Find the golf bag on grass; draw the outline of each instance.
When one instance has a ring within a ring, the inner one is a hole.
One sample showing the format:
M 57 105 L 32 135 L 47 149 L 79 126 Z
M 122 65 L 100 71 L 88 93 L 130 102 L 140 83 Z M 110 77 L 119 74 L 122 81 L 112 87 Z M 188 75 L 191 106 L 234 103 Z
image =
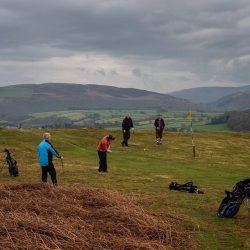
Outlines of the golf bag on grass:
M 232 192 L 225 190 L 226 196 L 222 201 L 218 209 L 217 214 L 218 217 L 223 217 L 230 218 L 236 215 L 238 212 L 242 203 L 247 199 L 250 199 L 250 178 L 244 180 L 237 183 L 236 184 Z
M 18 177 L 17 176 L 19 175 L 18 170 L 17 161 L 13 158 L 12 158 L 10 153 L 8 149 L 4 149 L 6 150 L 4 151 L 6 155 L 6 163 L 7 161 L 10 176 Z
M 169 186 L 169 189 L 172 190 L 172 189 L 174 190 L 178 190 L 178 191 L 191 193 L 204 194 L 204 192 L 195 185 L 194 185 L 192 181 L 191 181 L 189 182 L 188 182 L 184 184 L 180 184 L 176 182 L 171 182 Z

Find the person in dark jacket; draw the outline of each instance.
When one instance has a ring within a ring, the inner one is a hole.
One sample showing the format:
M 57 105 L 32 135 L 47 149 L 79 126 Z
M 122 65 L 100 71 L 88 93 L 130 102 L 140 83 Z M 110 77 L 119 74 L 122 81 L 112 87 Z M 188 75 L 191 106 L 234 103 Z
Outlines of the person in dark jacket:
M 107 172 L 107 152 L 113 152 L 110 149 L 111 141 L 116 139 L 114 138 L 116 137 L 111 136 L 113 135 L 109 135 L 104 137 L 103 137 L 99 143 L 97 147 L 97 151 L 99 159 L 99 167 L 98 171 L 101 172 Z
M 42 182 L 47 182 L 47 180 L 48 172 L 50 176 L 53 184 L 53 185 L 57 185 L 56 171 L 53 164 L 53 155 L 62 160 L 63 160 L 63 157 L 56 151 L 51 143 L 51 137 L 50 133 L 44 133 L 42 142 L 38 145 L 37 149 L 39 161 L 42 171 Z
M 161 114 L 159 114 L 157 118 L 155 120 L 154 124 L 156 132 L 156 142 L 157 144 L 161 144 L 162 142 L 163 131 L 165 127 L 165 123 L 163 119 Z
M 133 123 L 132 118 L 131 120 L 130 114 L 127 114 L 125 118 L 123 119 L 122 126 L 123 140 L 121 144 L 123 145 L 121 146 L 128 146 L 128 141 L 130 137 L 130 130 L 134 130 Z
M 17 162 L 13 157 L 12 159 L 11 154 L 8 149 L 5 149 L 4 151 L 6 162 L 7 162 L 10 176 L 18 177 L 17 176 L 19 175 L 18 170 Z

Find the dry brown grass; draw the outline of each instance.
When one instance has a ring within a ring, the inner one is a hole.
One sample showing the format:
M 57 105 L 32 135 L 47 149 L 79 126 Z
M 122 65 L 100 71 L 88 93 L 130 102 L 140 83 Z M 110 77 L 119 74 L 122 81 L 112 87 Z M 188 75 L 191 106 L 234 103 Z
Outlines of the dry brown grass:
M 182 249 L 189 248 L 185 237 L 174 228 L 174 219 L 164 219 L 154 214 L 147 212 L 133 201 L 133 199 L 112 191 L 100 189 L 92 189 L 75 186 L 71 187 L 50 187 L 49 185 L 35 184 L 24 184 L 20 185 L 0 185 L 0 249 L 66 249 L 64 250 L 77 249 Z

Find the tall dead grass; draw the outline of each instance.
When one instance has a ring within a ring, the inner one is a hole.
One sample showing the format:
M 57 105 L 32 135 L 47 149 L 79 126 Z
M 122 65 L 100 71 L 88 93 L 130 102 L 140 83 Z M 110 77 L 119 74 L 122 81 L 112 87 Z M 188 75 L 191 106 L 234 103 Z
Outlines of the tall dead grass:
M 90 249 L 184 249 L 189 248 L 182 234 L 176 231 L 172 220 L 164 219 L 154 214 L 148 212 L 138 205 L 130 198 L 118 193 L 109 190 L 85 188 L 76 186 L 63 188 L 40 184 L 25 184 L 21 185 L 0 185 L 0 249 L 63 249 L 67 250 Z

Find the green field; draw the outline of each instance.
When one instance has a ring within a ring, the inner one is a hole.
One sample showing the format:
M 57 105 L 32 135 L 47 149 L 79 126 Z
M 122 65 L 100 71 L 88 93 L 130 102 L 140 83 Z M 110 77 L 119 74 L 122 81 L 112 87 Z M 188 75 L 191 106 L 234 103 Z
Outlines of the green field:
M 237 133 L 229 132 L 225 133 L 211 132 L 195 133 L 195 142 L 197 154 L 197 158 L 193 159 L 192 155 L 191 136 L 188 132 L 165 133 L 163 145 L 155 145 L 153 130 L 135 132 L 130 138 L 130 147 L 126 148 L 120 146 L 121 135 L 119 130 L 88 129 L 56 129 L 51 131 L 53 144 L 65 158 L 63 175 L 61 168 L 60 161 L 56 159 L 54 161 L 57 167 L 59 184 L 65 186 L 77 183 L 85 186 L 106 188 L 126 193 L 132 193 L 140 197 L 140 203 L 146 208 L 167 217 L 171 216 L 179 218 L 176 223 L 181 225 L 182 229 L 188 233 L 191 241 L 196 242 L 199 249 L 250 249 L 250 220 L 246 208 L 243 204 L 240 211 L 234 219 L 217 219 L 216 211 L 223 197 L 225 188 L 231 190 L 236 182 L 250 176 L 250 133 Z M 9 148 L 18 162 L 20 169 L 20 178 L 9 178 L 7 169 L 2 158 L 1 164 L 2 168 L 0 179 L 1 183 L 40 183 L 40 169 L 37 162 L 36 147 L 40 140 L 43 130 L 11 130 L 1 129 L 0 134 L 0 149 Z M 113 152 L 108 156 L 109 171 L 106 175 L 97 173 L 98 162 L 96 147 L 99 139 L 111 131 L 117 138 L 112 145 Z M 204 195 L 182 193 L 177 191 L 169 191 L 168 186 L 171 181 L 176 181 L 182 183 L 191 180 L 205 191 Z
M 47 112 L 31 114 L 31 117 L 22 123 L 29 125 L 29 127 L 33 127 L 33 125 L 43 127 L 40 125 L 44 123 L 45 127 L 50 127 L 49 125 L 52 121 L 55 123 L 56 119 L 66 119 L 58 121 L 58 125 L 63 125 L 65 122 L 65 127 L 87 127 L 116 128 L 120 128 L 123 119 L 129 112 L 137 129 L 152 129 L 154 125 L 154 121 L 158 113 L 162 113 L 164 119 L 166 124 L 166 129 L 170 131 L 190 131 L 190 122 L 186 118 L 187 111 L 171 111 L 144 109 L 146 110 L 128 110 L 130 111 L 122 110 L 75 110 L 69 111 Z M 210 125 L 211 119 L 214 117 L 221 115 L 221 113 L 214 113 L 194 111 L 192 112 L 193 124 L 193 129 L 197 131 L 229 131 L 229 130 L 226 124 Z

